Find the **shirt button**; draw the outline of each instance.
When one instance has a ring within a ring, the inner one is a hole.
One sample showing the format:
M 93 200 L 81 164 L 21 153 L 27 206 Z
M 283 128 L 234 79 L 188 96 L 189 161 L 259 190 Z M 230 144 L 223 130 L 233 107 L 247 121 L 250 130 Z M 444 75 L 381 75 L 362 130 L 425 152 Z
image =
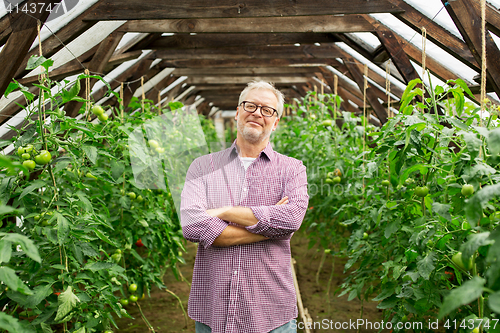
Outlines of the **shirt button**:
M 236 275 L 237 275 L 237 271 L 234 271 L 233 274 Z

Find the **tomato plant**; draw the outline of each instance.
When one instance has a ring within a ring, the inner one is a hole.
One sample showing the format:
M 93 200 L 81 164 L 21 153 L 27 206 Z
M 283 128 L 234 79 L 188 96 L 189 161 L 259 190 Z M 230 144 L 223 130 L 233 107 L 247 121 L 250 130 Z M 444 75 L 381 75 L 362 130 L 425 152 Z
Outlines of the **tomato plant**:
M 307 212 L 303 225 L 311 239 L 311 246 L 316 243 L 325 249 L 332 249 L 331 255 L 348 257 L 344 270 L 351 270 L 342 287 L 341 295 L 347 294 L 349 300 L 357 298 L 362 302 L 371 299 L 379 302 L 378 308 L 384 311 L 385 319 L 394 323 L 410 317 L 412 321 L 425 321 L 429 318 L 457 320 L 470 319 L 494 319 L 500 316 L 500 233 L 496 212 L 500 210 L 500 130 L 498 126 L 498 110 L 490 107 L 488 117 L 481 122 L 479 108 L 465 101 L 464 94 L 473 97 L 462 80 L 449 81 L 444 87 L 417 87 L 418 79 L 409 84 L 402 97 L 399 112 L 378 129 L 365 119 L 346 112 L 338 113 L 337 96 L 310 93 L 297 104 L 292 117 L 284 117 L 273 139 L 275 150 L 303 161 L 307 167 L 310 204 L 314 209 Z M 325 183 L 326 176 L 331 179 L 336 168 L 342 171 L 342 183 Z M 452 259 L 460 251 L 467 262 Z M 322 126 L 321 121 L 331 118 L 333 126 Z M 463 183 L 474 186 L 466 188 L 462 195 Z
M 37 96 L 32 94 L 24 87 L 14 82 L 8 91 L 20 90 L 29 100 L 26 120 L 18 135 L 2 145 L 14 144 L 16 154 L 0 158 L 0 247 L 1 251 L 0 276 L 0 303 L 3 311 L 0 317 L 0 329 L 16 329 L 20 332 L 46 332 L 59 329 L 71 332 L 103 332 L 116 325 L 114 318 L 128 315 L 120 300 L 128 298 L 126 286 L 134 281 L 139 295 L 150 292 L 152 287 L 165 288 L 163 274 L 170 268 L 178 277 L 177 264 L 185 260 L 177 254 L 185 250 L 183 237 L 170 190 L 139 188 L 132 170 L 127 140 L 131 132 L 157 117 L 157 111 L 148 101 L 140 112 L 128 113 L 121 119 L 121 110 L 110 108 L 111 116 L 104 122 L 95 123 L 68 117 L 61 111 L 69 101 L 87 102 L 79 97 L 80 81 L 89 77 L 81 74 L 77 81 L 56 85 L 59 89 L 55 94 L 49 91 L 57 84 L 45 75 L 39 84 L 47 102 L 46 111 L 51 117 L 50 121 L 43 121 L 43 109 L 39 107 Z M 35 56 L 29 63 L 29 70 L 41 64 L 48 69 L 52 61 Z M 7 251 L 13 245 L 19 245 L 23 252 Z M 29 320 L 18 314 L 30 309 Z M 101 108 L 91 107 L 94 114 L 101 115 Z M 133 246 L 138 238 L 145 247 Z M 23 154 L 28 154 L 35 159 L 23 159 Z M 215 131 L 209 130 L 210 138 L 215 138 Z M 134 193 L 134 199 L 124 193 Z M 172 110 L 170 104 L 164 111 Z M 85 112 L 85 104 L 79 112 Z M 97 75 L 90 77 L 101 80 Z

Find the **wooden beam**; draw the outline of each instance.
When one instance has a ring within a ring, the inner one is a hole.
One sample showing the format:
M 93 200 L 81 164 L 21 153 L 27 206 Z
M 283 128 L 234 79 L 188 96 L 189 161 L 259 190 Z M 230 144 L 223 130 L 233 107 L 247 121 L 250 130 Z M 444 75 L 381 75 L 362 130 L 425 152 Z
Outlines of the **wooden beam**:
M 338 33 L 349 32 L 360 32 L 373 31 L 373 27 L 360 15 L 335 16 L 327 15 L 319 16 L 303 16 L 283 17 L 261 18 L 263 17 L 241 18 L 195 19 L 183 20 L 178 19 L 158 20 L 141 20 L 133 19 L 124 24 L 119 30 L 125 32 L 160 33 L 304 33 L 308 32 L 321 33 L 325 33 L 334 32 Z
M 171 36 L 167 36 L 159 38 L 152 42 L 146 45 L 138 45 L 133 49 L 153 49 L 157 50 L 166 49 L 180 48 L 184 49 L 189 48 L 205 48 L 260 45 L 260 46 L 271 45 L 296 44 L 333 43 L 338 41 L 333 35 L 325 33 L 314 33 L 250 33 L 242 34 L 238 33 L 214 34 L 209 33 L 205 34 L 190 35 L 186 34 L 178 34 Z
M 392 61 L 407 84 L 412 80 L 420 77 L 416 72 L 408 57 L 403 48 L 401 43 L 397 37 L 394 32 L 388 29 L 384 26 L 378 26 L 377 29 L 377 35 L 391 57 Z
M 158 0 L 145 1 L 141 0 L 115 0 L 103 2 L 88 15 L 87 20 L 132 20 L 136 19 L 147 20 L 155 19 L 204 18 L 231 18 L 285 16 L 316 15 L 356 14 L 381 13 L 396 13 L 401 11 L 398 7 L 385 0 L 370 1 L 364 0 L 338 0 L 334 1 L 310 0 L 306 2 L 291 2 L 287 0 L 257 0 L 242 2 L 227 0 L 220 0 L 215 3 L 202 0 L 172 0 L 168 1 Z
M 33 15 L 28 16 L 23 13 L 17 13 L 22 16 L 14 22 L 11 28 L 12 32 L 9 37 L 0 54 L 0 68 L 4 69 L 0 73 L 0 95 L 3 95 L 16 72 L 22 63 L 25 55 L 29 50 L 37 35 L 37 21 L 45 22 L 51 12 L 43 10 L 40 11 L 36 11 Z M 32 4 L 38 9 L 42 4 L 44 7 L 50 5 L 52 7 L 62 0 L 28 0 L 27 4 L 29 8 Z
M 474 69 L 479 70 L 480 67 L 470 51 L 466 48 L 466 44 L 460 39 L 452 34 L 448 31 L 404 1 L 402 0 L 388 0 L 393 4 L 403 9 L 405 11 L 394 15 L 399 19 L 420 34 L 422 27 L 425 27 L 427 32 L 427 38 L 434 43 L 439 46 L 459 60 Z
M 146 57 L 141 59 L 140 63 L 137 69 L 129 80 L 134 82 L 129 84 L 124 91 L 124 98 L 123 96 L 124 103 L 124 107 L 127 108 L 136 90 L 141 86 L 141 82 L 140 78 L 143 76 L 150 78 L 155 75 L 146 76 L 153 61 L 153 57 Z
M 317 58 L 310 58 L 302 57 L 304 58 L 292 59 L 250 59 L 246 58 L 236 59 L 207 59 L 185 60 L 180 60 L 164 59 L 162 62 L 164 68 L 168 67 L 175 68 L 214 68 L 237 67 L 281 67 L 286 66 L 297 67 L 316 66 L 314 67 L 330 65 L 333 63 L 333 59 Z
M 384 124 L 387 120 L 387 113 L 385 109 L 378 99 L 376 95 L 373 90 L 375 88 L 369 86 L 366 90 L 366 98 L 368 102 L 372 107 L 381 123 Z M 363 91 L 364 89 L 364 79 L 363 74 L 360 68 L 356 63 L 357 63 L 354 58 L 346 58 L 344 62 L 352 75 L 360 90 Z
M 205 68 L 201 69 L 195 68 L 179 68 L 174 70 L 174 74 L 181 76 L 207 76 L 230 75 L 266 75 L 273 74 L 277 75 L 294 74 L 311 74 L 318 70 L 318 67 L 237 67 L 235 68 Z
M 91 73 L 100 73 L 104 72 L 104 70 L 111 56 L 125 33 L 119 32 L 113 32 L 105 39 L 100 43 L 98 49 L 90 62 L 88 69 Z M 79 112 L 80 108 L 83 103 L 74 101 L 71 101 L 65 105 L 65 111 L 67 115 L 71 117 L 75 117 Z M 77 96 L 85 98 L 86 91 L 82 83 L 82 88 Z M 90 79 L 90 88 L 98 81 L 96 79 Z
M 279 76 L 281 77 L 273 76 L 237 76 L 239 77 L 231 76 L 215 76 L 195 77 L 191 77 L 186 80 L 186 83 L 193 85 L 200 84 L 246 84 L 253 80 L 259 80 L 270 81 L 276 83 L 284 83 L 288 84 L 297 83 L 303 83 L 308 81 L 306 76 L 293 75 L 295 76 Z
M 478 64 L 482 64 L 481 57 L 481 17 L 470 1 L 458 0 L 455 1 L 447 2 L 446 8 L 450 16 L 453 20 Z M 493 40 L 489 32 L 486 30 L 486 50 L 487 72 L 487 79 L 493 87 L 498 97 L 500 97 L 500 62 L 497 60 L 500 59 L 500 51 Z
M 93 21 L 83 21 L 83 19 L 87 14 L 98 6 L 98 4 L 96 4 L 72 20 L 66 25 L 42 42 L 42 53 L 46 58 L 50 57 L 64 47 L 62 46 L 68 44 L 94 25 L 97 22 Z M 38 55 L 38 47 L 36 47 L 25 55 L 22 64 L 14 76 L 17 78 L 21 78 L 28 73 L 25 69 L 28 59 L 33 55 Z
M 158 57 L 166 60 L 209 59 L 217 60 L 238 59 L 274 59 L 281 58 L 285 59 L 310 58 L 335 58 L 340 56 L 340 52 L 335 44 L 323 44 L 319 46 L 315 45 L 293 46 L 286 45 L 280 46 L 265 46 L 243 47 L 212 48 L 210 49 L 181 49 L 161 50 L 155 51 Z

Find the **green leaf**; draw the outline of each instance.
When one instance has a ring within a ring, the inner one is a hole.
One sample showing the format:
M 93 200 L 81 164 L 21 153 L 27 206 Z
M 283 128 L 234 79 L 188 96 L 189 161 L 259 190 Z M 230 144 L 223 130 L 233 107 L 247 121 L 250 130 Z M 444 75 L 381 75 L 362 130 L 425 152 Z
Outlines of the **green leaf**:
M 85 145 L 83 145 L 82 148 L 85 153 L 89 159 L 93 164 L 96 164 L 97 156 L 97 148 L 93 146 Z
M 29 296 L 27 299 L 27 307 L 30 308 L 34 308 L 40 304 L 45 298 L 53 293 L 52 286 L 55 282 L 43 285 L 40 285 L 34 288 L 34 294 Z
M 26 236 L 14 233 L 10 233 L 8 234 L 4 233 L 0 233 L 0 237 L 4 235 L 3 240 L 9 241 L 13 243 L 19 244 L 26 255 L 37 262 L 41 263 L 41 258 L 39 254 L 38 250 L 33 241 Z
M 19 84 L 16 82 L 11 82 L 4 93 L 5 98 L 6 97 L 13 91 L 19 87 Z
M 92 228 L 92 229 L 99 238 L 109 244 L 117 248 L 120 246 L 116 243 L 112 241 L 104 234 L 99 230 L 95 228 Z
M 469 236 L 469 240 L 465 243 L 461 245 L 460 250 L 462 253 L 462 257 L 465 258 L 469 258 L 476 252 L 479 247 L 492 244 L 496 242 L 490 238 L 489 240 L 490 232 L 484 232 L 477 234 L 473 234 Z
M 82 326 L 82 327 L 72 333 L 86 333 L 86 330 L 84 326 Z
M 490 152 L 492 155 L 496 155 L 500 154 L 500 127 L 490 131 L 488 135 L 488 148 Z
M 465 214 L 468 221 L 472 227 L 475 227 L 478 222 L 483 216 L 483 207 L 494 197 L 500 195 L 500 184 L 497 184 L 484 187 L 473 195 L 466 204 L 464 208 Z
M 38 179 L 30 184 L 30 185 L 23 190 L 19 198 L 20 199 L 21 199 L 28 194 L 32 192 L 36 189 L 46 186 L 46 182 L 42 180 Z
M 43 64 L 47 61 L 47 58 L 40 56 L 32 55 L 29 59 L 27 63 L 26 70 L 31 70 L 35 69 Z
M 466 131 L 468 130 L 468 126 L 456 118 L 452 117 L 454 118 L 447 118 L 447 121 L 456 127 Z
M 43 333 L 53 333 L 53 331 L 50 326 L 50 325 L 43 322 L 41 323 L 40 323 Z
M 20 325 L 19 320 L 9 315 L 4 312 L 0 312 L 0 329 L 5 330 L 6 330 L 11 333 L 25 333 L 25 332 L 22 326 Z
M 89 262 L 85 267 L 85 268 L 94 272 L 100 270 L 106 269 L 106 270 L 111 268 L 116 265 L 115 263 L 103 262 Z
M 375 301 L 381 301 L 391 296 L 395 293 L 395 286 L 391 283 L 387 283 L 383 288 L 382 292 L 376 297 L 372 300 Z
M 88 199 L 86 194 L 81 191 L 79 191 L 74 194 L 81 200 L 77 203 L 85 209 L 85 211 L 90 212 L 93 210 L 93 207 L 91 203 Z
M 491 310 L 492 310 L 497 313 L 500 313 L 500 291 L 497 292 L 489 295 L 488 304 Z
M 480 277 L 476 276 L 471 280 L 467 281 L 462 285 L 458 288 L 453 289 L 445 298 L 439 312 L 438 318 L 440 319 L 447 315 L 458 308 L 463 305 L 469 304 L 479 298 L 482 294 L 484 285 L 486 280 Z
M 77 96 L 80 91 L 81 86 L 80 85 L 80 80 L 76 80 L 74 85 L 68 90 L 62 90 L 62 102 L 63 104 L 68 102 L 70 101 Z
M 0 265 L 3 261 L 3 263 L 7 263 L 10 261 L 12 250 L 12 243 L 8 241 L 2 239 L 1 241 L 0 239 Z
M 58 296 L 58 300 L 59 306 L 57 312 L 56 318 L 53 320 L 56 322 L 62 322 L 68 320 L 64 320 L 76 306 L 78 302 L 80 302 L 79 298 L 73 293 L 71 286 L 68 286 L 67 289 Z
M 417 266 L 419 274 L 425 279 L 428 280 L 430 275 L 435 268 L 434 263 L 434 262 L 436 258 L 436 254 L 433 252 L 429 252 L 426 257 L 421 260 L 417 262 Z
M 26 286 L 16 274 L 14 270 L 8 267 L 0 267 L 0 281 L 1 281 L 5 284 L 11 289 L 15 291 L 19 292 L 25 295 L 30 295 L 34 293 L 28 288 L 30 287 Z
M 444 218 L 449 221 L 451 221 L 451 215 L 449 211 L 450 211 L 451 206 L 446 204 L 441 204 L 437 202 L 433 202 L 432 205 L 432 210 Z
M 65 243 L 69 233 L 70 229 L 70 225 L 68 221 L 64 216 L 57 212 L 54 214 L 57 219 L 57 236 L 59 245 L 63 245 Z
M 18 210 L 13 207 L 9 206 L 1 205 L 0 203 L 0 216 L 3 215 L 10 214 L 14 212 L 18 212 Z

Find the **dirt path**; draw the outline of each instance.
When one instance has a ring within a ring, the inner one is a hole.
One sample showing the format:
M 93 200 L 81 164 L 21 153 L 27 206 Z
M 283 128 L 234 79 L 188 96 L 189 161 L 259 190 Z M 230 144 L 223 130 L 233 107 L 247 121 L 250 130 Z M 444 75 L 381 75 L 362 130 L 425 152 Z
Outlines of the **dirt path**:
M 345 260 L 336 259 L 335 269 L 330 289 L 330 304 L 328 304 L 326 294 L 327 286 L 331 271 L 332 264 L 331 260 L 326 260 L 319 278 L 319 284 L 316 284 L 315 277 L 321 258 L 321 253 L 314 247 L 308 250 L 308 239 L 304 231 L 298 231 L 292 239 L 292 255 L 297 262 L 295 267 L 304 306 L 309 312 L 317 327 L 310 332 L 356 332 L 356 330 L 348 329 L 335 329 L 335 324 L 340 325 L 359 319 L 360 305 L 359 300 L 347 301 L 347 295 L 340 298 L 333 294 L 341 285 L 345 276 L 342 272 Z M 139 304 L 147 319 L 158 333 L 169 332 L 189 332 L 195 333 L 194 322 L 190 319 L 186 322 L 178 300 L 166 291 L 161 291 L 155 288 L 151 294 L 151 298 L 147 298 Z M 148 329 L 142 319 L 138 307 L 133 305 L 126 308 L 136 320 L 123 319 L 116 321 L 120 328 L 119 332 L 138 333 L 147 333 Z M 181 299 L 186 312 L 190 288 L 188 283 L 176 280 L 173 274 L 170 270 L 164 277 L 165 283 L 170 291 L 176 294 Z M 191 281 L 196 247 L 192 242 L 187 245 L 188 251 L 184 256 L 186 264 L 179 267 L 186 280 Z M 381 322 L 383 313 L 376 308 L 376 302 L 364 303 L 364 311 L 363 318 L 371 322 Z M 378 330 L 362 330 L 360 332 L 374 332 Z M 298 332 L 306 332 L 299 328 Z

